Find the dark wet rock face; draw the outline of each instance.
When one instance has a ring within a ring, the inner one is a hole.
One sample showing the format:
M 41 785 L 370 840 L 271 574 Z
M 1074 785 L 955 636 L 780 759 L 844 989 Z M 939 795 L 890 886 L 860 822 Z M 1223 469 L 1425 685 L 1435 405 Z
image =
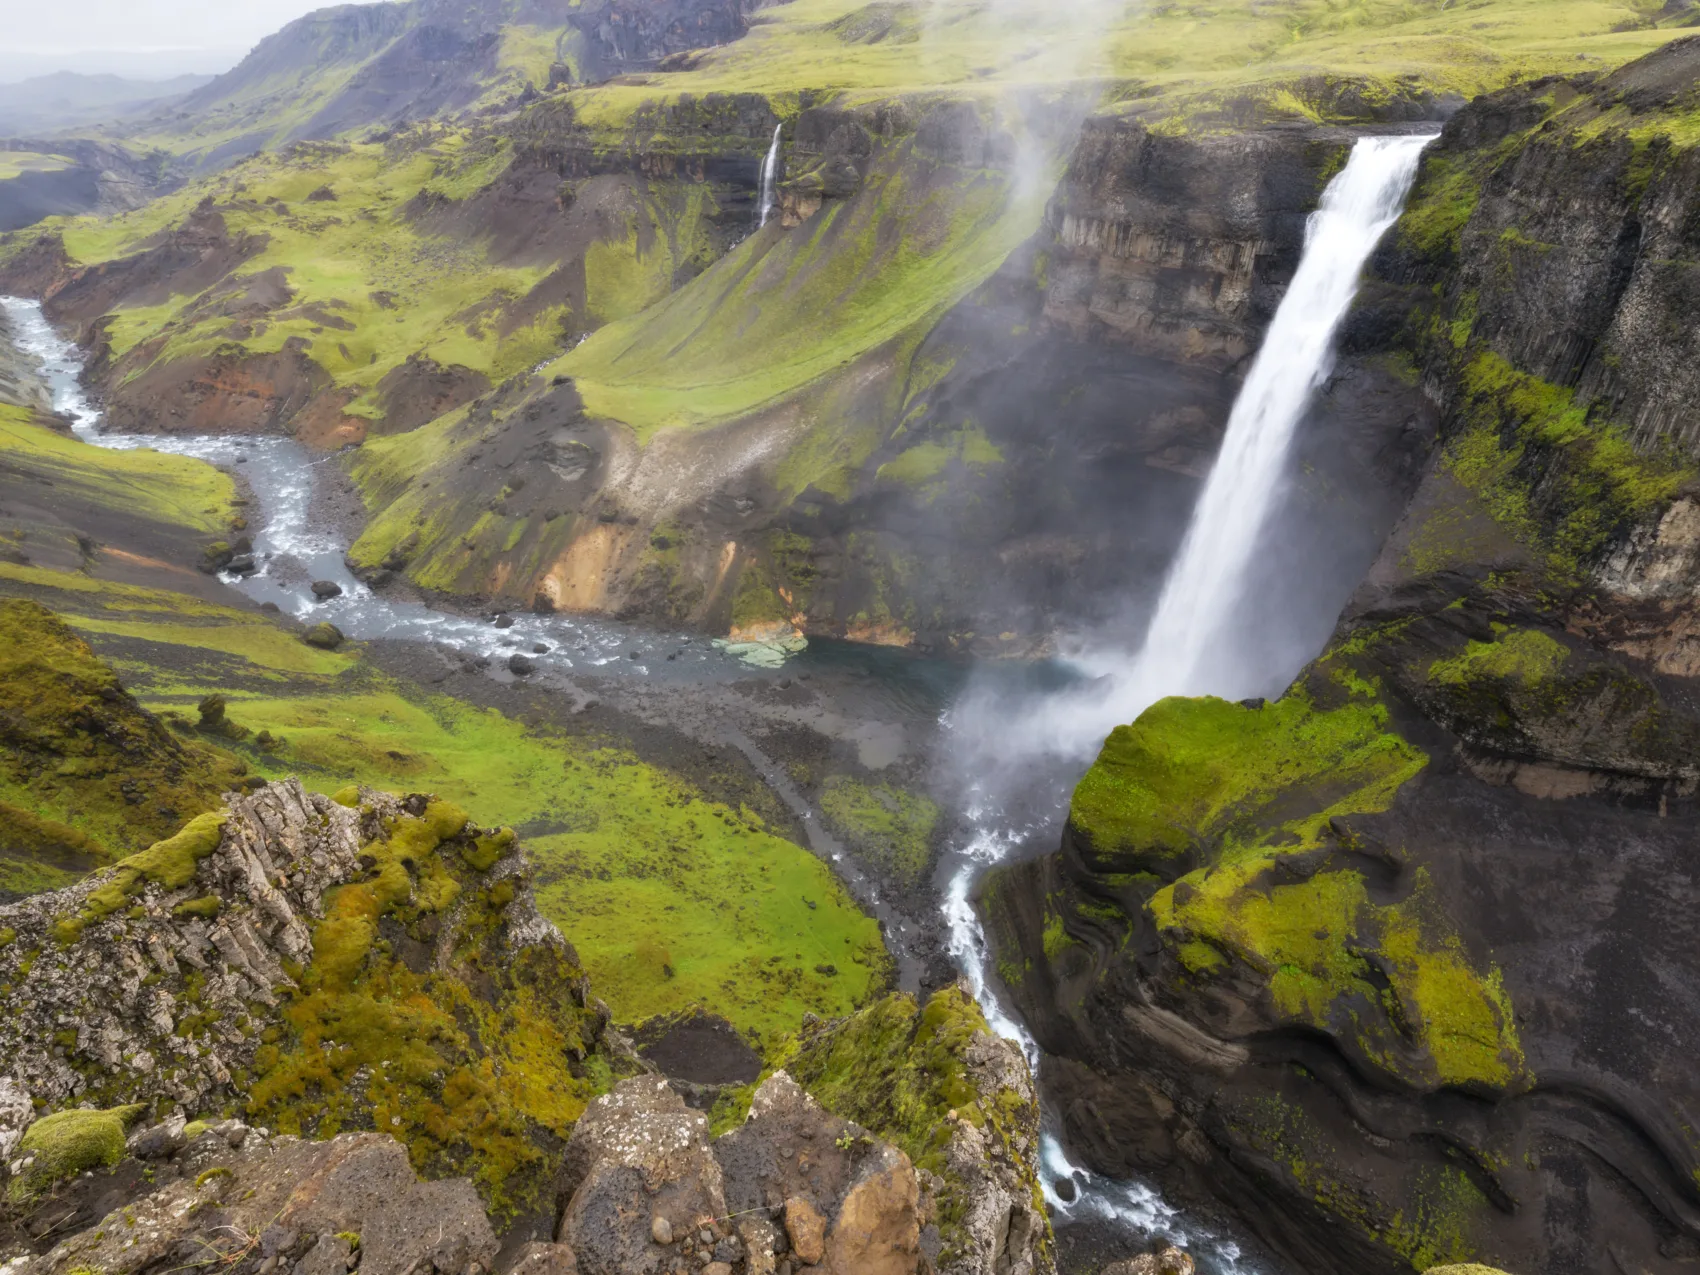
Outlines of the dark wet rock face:
M 1384 246 L 1346 338 L 1351 360 L 1399 368 L 1434 401 L 1441 440 L 1406 512 L 1351 602 L 1331 647 L 1278 702 L 1165 701 L 1113 736 L 1077 792 L 1060 854 L 994 876 L 983 895 L 1000 975 L 1046 1051 L 1045 1088 L 1077 1153 L 1101 1171 L 1154 1173 L 1177 1194 L 1232 1209 L 1295 1270 L 1362 1274 L 1474 1261 L 1547 1275 L 1618 1269 L 1677 1275 L 1700 1257 L 1694 1183 L 1700 1148 L 1690 1128 L 1700 1018 L 1683 989 L 1700 976 L 1689 866 L 1700 789 L 1693 483 L 1700 459 L 1684 424 L 1699 403 L 1686 313 L 1700 168 L 1653 134 L 1692 99 L 1700 42 L 1686 41 L 1604 79 L 1510 90 L 1465 108 L 1429 154 L 1406 218 Z

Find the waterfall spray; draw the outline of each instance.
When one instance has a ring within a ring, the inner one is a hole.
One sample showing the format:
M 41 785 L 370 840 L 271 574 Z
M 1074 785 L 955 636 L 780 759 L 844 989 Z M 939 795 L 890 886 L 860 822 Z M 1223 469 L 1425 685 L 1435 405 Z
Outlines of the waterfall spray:
M 771 144 L 760 168 L 758 229 L 765 226 L 777 202 L 776 189 L 781 149 L 781 135 L 783 123 L 775 126 Z

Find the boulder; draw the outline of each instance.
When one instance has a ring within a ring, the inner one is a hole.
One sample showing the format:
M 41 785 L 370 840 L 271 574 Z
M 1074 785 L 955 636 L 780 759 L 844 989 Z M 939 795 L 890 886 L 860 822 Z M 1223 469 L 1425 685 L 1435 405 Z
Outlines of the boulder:
M 321 601 L 329 600 L 342 595 L 344 591 L 340 585 L 333 581 L 323 580 L 318 580 L 311 583 L 310 588 L 315 598 Z
M 531 656 L 516 652 L 509 657 L 507 664 L 509 671 L 517 675 L 527 675 L 535 671 L 536 662 Z
M 1115 1262 L 1104 1268 L 1100 1275 L 1195 1275 L 1196 1264 L 1193 1258 L 1178 1248 L 1169 1246 L 1157 1252 L 1144 1254 L 1134 1258 Z
M 643 1075 L 623 1082 L 588 1106 L 569 1139 L 560 1189 L 568 1201 L 556 1238 L 573 1249 L 582 1275 L 657 1275 L 674 1267 L 674 1248 L 657 1242 L 658 1234 L 689 1237 L 705 1230 L 715 1237 L 725 1235 L 723 1219 L 728 1212 L 720 1167 L 709 1147 L 707 1117 L 686 1107 L 664 1078 Z
M 522 1248 L 507 1271 L 507 1275 L 579 1275 L 580 1271 L 574 1252 L 567 1244 L 532 1242 Z
M 342 632 L 335 626 L 327 622 L 321 622 L 305 630 L 301 639 L 310 646 L 327 650 L 336 650 L 346 639 Z

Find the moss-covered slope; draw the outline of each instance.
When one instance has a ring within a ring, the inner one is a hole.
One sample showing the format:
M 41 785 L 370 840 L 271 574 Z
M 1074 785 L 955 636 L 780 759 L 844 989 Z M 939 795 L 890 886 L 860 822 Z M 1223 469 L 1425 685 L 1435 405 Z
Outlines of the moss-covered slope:
M 622 1063 L 599 1051 L 606 1012 L 592 1000 L 575 952 L 534 908 L 529 867 L 511 830 L 479 830 L 449 802 L 348 789 L 338 804 L 289 783 L 273 785 L 190 822 L 182 831 L 81 884 L 0 910 L 6 1076 L 43 1107 L 135 1101 L 164 1113 L 174 1106 L 205 1115 L 243 1113 L 276 1129 L 325 1137 L 344 1129 L 381 1129 L 404 1142 L 421 1172 L 470 1175 L 499 1215 L 541 1203 L 572 1123 Z
M 240 784 L 247 767 L 229 755 L 176 737 L 124 689 L 116 676 L 68 626 L 36 602 L 0 599 L 0 814 L 1 888 L 22 893 L 52 886 L 112 855 L 139 848 L 177 828 L 187 818 L 217 806 L 223 792 Z

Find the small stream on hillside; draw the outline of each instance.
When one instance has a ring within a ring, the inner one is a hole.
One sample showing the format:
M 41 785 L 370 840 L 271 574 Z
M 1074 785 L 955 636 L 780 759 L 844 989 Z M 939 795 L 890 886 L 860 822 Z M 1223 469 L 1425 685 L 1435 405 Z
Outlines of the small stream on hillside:
M 1057 845 L 1071 790 L 1107 732 L 1165 694 L 1277 695 L 1282 687 L 1239 686 L 1226 624 L 1285 473 L 1289 444 L 1312 397 L 1330 370 L 1334 335 L 1351 302 L 1363 264 L 1404 204 L 1425 137 L 1361 140 L 1312 219 L 1303 261 L 1248 378 L 1143 646 L 1134 652 L 1112 643 L 1082 650 L 1051 676 L 1013 678 L 985 670 L 918 681 L 907 710 L 942 714 L 944 765 L 957 773 L 957 808 L 966 830 L 937 873 L 951 953 L 997 1032 L 1019 1042 L 1037 1073 L 1043 1059 L 1034 1037 L 1003 1005 L 987 974 L 986 942 L 971 900 L 975 883 L 989 866 Z M 319 466 L 334 463 L 288 438 L 247 436 L 142 436 L 99 433 L 100 412 L 80 387 L 81 353 L 52 329 L 37 302 L 0 297 L 24 351 L 39 360 L 58 409 L 84 441 L 109 448 L 147 448 L 199 458 L 244 476 L 259 506 L 252 539 L 256 571 L 222 578 L 244 594 L 304 620 L 329 620 L 353 639 L 434 643 L 492 663 L 495 677 L 512 653 L 528 654 L 540 668 L 679 685 L 747 677 L 753 670 L 699 636 L 662 632 L 586 617 L 515 614 L 508 627 L 375 594 L 349 571 L 337 529 L 317 521 L 313 501 Z M 1102 1179 L 1069 1161 L 1055 1114 L 1047 1111 L 1040 1158 L 1045 1192 L 1056 1222 L 1106 1225 L 1143 1243 L 1165 1240 L 1192 1251 L 1205 1275 L 1256 1275 L 1236 1244 L 1183 1216 L 1143 1182 Z M 787 777 L 747 741 L 732 739 L 805 822 L 813 850 L 834 862 L 859 898 L 890 925 L 867 881 L 857 879 Z M 885 652 L 851 656 L 836 645 L 797 662 L 862 659 L 862 672 L 878 679 Z M 342 595 L 321 602 L 309 589 L 313 581 L 332 581 Z

